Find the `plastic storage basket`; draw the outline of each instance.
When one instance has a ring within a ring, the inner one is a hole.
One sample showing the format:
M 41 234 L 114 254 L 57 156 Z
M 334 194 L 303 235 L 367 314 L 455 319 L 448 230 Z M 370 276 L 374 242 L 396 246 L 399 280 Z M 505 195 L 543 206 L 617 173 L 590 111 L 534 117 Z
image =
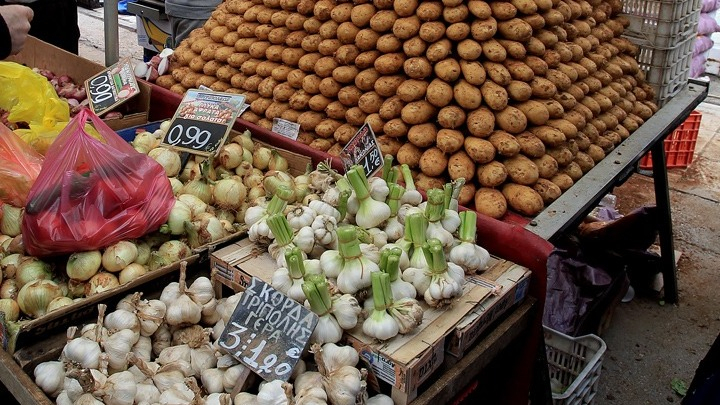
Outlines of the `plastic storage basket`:
M 700 126 L 702 115 L 699 111 L 693 111 L 686 120 L 667 137 L 664 141 L 664 148 L 666 156 L 666 168 L 686 168 L 692 163 Z M 652 169 L 652 163 L 651 154 L 649 151 L 641 160 L 638 167 L 643 170 L 648 170 Z
M 596 393 L 601 370 L 602 357 L 606 349 L 606 344 L 601 338 L 595 335 L 588 335 L 577 337 L 571 337 L 544 326 L 546 350 L 550 379 L 553 386 L 564 388 L 563 392 L 555 393 L 561 389 L 553 389 L 553 405 L 575 405 L 592 404 Z
M 623 11 L 631 24 L 624 30 L 626 34 L 642 38 L 648 41 L 652 46 L 664 48 L 671 47 L 691 35 L 697 32 L 697 26 L 699 18 L 699 14 L 702 4 L 701 0 L 624 0 Z

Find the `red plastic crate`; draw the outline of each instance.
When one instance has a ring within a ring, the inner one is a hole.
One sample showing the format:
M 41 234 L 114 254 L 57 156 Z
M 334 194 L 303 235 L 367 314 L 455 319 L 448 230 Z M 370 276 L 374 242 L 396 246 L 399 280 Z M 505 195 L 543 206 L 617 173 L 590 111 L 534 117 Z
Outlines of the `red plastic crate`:
M 686 168 L 692 163 L 702 115 L 699 111 L 693 111 L 686 120 L 667 137 L 664 142 L 664 146 L 666 157 L 666 168 Z M 641 160 L 638 167 L 643 170 L 648 170 L 652 169 L 652 165 L 651 152 L 648 152 Z

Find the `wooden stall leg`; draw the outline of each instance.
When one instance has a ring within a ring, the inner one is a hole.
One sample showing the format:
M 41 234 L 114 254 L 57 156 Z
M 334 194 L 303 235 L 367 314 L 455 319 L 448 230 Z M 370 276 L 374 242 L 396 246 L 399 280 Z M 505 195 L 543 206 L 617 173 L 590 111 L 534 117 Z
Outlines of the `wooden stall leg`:
M 674 253 L 674 247 L 670 201 L 668 179 L 666 165 L 666 158 L 664 148 L 664 142 L 658 142 L 651 148 L 654 185 L 656 205 L 662 216 L 662 220 L 658 225 L 661 253 L 661 269 L 663 274 L 664 288 L 664 298 L 667 303 L 678 303 L 677 274 Z

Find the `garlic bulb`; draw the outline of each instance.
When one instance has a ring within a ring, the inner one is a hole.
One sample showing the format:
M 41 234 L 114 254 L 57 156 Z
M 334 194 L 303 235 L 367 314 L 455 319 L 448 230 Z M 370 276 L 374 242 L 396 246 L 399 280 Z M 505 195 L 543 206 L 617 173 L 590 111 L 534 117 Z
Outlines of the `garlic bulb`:
M 221 393 L 212 393 L 205 398 L 205 405 L 233 405 L 232 398 L 229 394 Z
M 359 394 L 363 392 L 363 384 L 367 374 L 366 370 L 361 371 L 354 367 L 359 359 L 357 352 L 353 355 L 349 350 L 356 351 L 349 347 L 342 348 L 335 345 L 327 344 L 321 346 L 317 344 L 313 344 L 312 349 L 319 371 L 323 376 L 323 383 L 330 403 L 338 405 L 354 405 Z
M 109 364 L 109 368 L 113 371 L 122 371 L 127 369 L 128 363 L 127 355 L 131 352 L 133 347 L 138 341 L 140 336 L 138 332 L 133 331 L 129 329 L 122 329 L 117 332 L 112 334 L 104 341 L 102 343 L 103 348 L 108 356 Z
M 378 394 L 372 397 L 371 397 L 366 401 L 366 405 L 394 405 L 392 398 L 386 395 L 382 394 Z
M 139 405 L 151 405 L 159 402 L 160 396 L 160 391 L 154 384 L 150 383 L 136 383 L 136 390 L 135 403 Z
M 238 364 L 240 363 L 233 357 L 229 354 L 225 354 L 225 355 L 220 356 L 217 361 L 217 368 L 225 370 L 229 368 Z
M 76 400 L 73 405 L 104 405 L 103 402 L 102 402 L 95 398 L 92 394 L 86 393 Z
M 208 343 L 207 343 L 198 348 L 192 349 L 190 353 L 191 359 L 190 363 L 193 371 L 196 376 L 201 374 L 203 370 L 206 370 L 217 366 L 217 354 L 220 354 Z
M 176 326 L 200 323 L 202 307 L 191 298 L 186 292 L 186 282 L 185 284 L 187 262 L 182 262 L 180 270 L 180 279 L 178 285 L 178 289 L 179 295 L 174 299 L 169 302 L 163 301 L 167 304 L 166 321 L 170 326 Z
M 242 374 L 246 371 L 246 367 L 242 364 L 238 364 L 226 369 L 223 375 L 223 384 L 225 392 L 230 393 L 233 391 L 238 381 Z
M 213 325 L 217 323 L 220 318 L 220 314 L 217 310 L 217 305 L 218 299 L 213 298 L 202 306 L 201 315 L 201 322 L 205 325 Z
M 81 384 L 77 379 L 65 376 L 63 386 L 63 391 L 70 401 L 74 401 L 78 399 L 85 391 Z
M 152 337 L 153 354 L 157 356 L 165 349 L 169 347 L 171 343 L 172 336 L 168 326 L 163 323 L 158 328 Z
M 158 402 L 162 405 L 186 405 L 192 403 L 195 397 L 195 393 L 182 381 L 176 383 L 165 389 L 159 387 L 161 394 Z
M 289 384 L 280 380 L 273 380 L 261 386 L 261 387 L 257 396 L 258 403 L 265 405 L 288 405 L 292 403 L 292 385 Z
M 251 405 L 261 405 L 258 401 L 257 396 L 246 392 L 240 392 L 242 393 L 237 394 L 233 400 L 234 404 Z
M 327 394 L 323 386 L 323 376 L 318 372 L 306 372 L 299 375 L 297 379 L 294 382 L 295 398 L 295 405 L 315 405 L 326 404 L 328 400 Z
M 150 337 L 144 336 L 140 336 L 138 340 L 132 348 L 131 352 L 132 351 L 137 357 L 142 359 L 147 362 L 150 362 L 152 357 L 152 341 Z
M 207 304 L 211 299 L 215 298 L 215 292 L 211 282 L 207 277 L 198 277 L 186 290 L 186 294 L 189 295 L 192 300 L 201 306 Z
M 57 397 L 64 387 L 65 373 L 65 368 L 63 362 L 59 361 L 51 361 L 47 362 L 41 363 L 34 369 L 35 382 L 45 393 L 52 397 Z
M 70 327 L 67 334 L 69 340 L 63 349 L 61 359 L 63 359 L 78 364 L 81 368 L 97 369 L 99 365 L 99 357 L 102 352 L 97 341 L 83 337 L 73 338 L 77 330 L 77 327 Z M 99 329 L 96 326 L 96 337 Z
M 140 322 L 140 334 L 143 336 L 152 336 L 158 329 L 162 323 L 167 310 L 165 303 L 159 300 L 143 300 L 137 304 L 137 317 Z
M 214 340 L 218 340 L 220 337 L 225 328 L 225 323 L 223 319 L 219 319 L 217 323 L 213 326 L 211 335 L 213 339 Z
M 333 343 L 328 343 L 323 345 L 322 346 L 321 355 L 326 369 L 328 373 L 332 373 L 342 367 L 346 366 L 355 367 L 359 361 L 359 356 L 357 351 L 351 346 L 339 346 Z
M 209 368 L 201 371 L 200 373 L 202 385 L 207 392 L 211 394 L 214 393 L 223 393 L 224 391 L 223 379 L 225 371 L 215 368 Z
M 124 329 L 128 329 L 136 333 L 140 334 L 140 322 L 137 316 L 132 312 L 122 309 L 118 309 L 110 313 L 105 316 L 105 321 L 104 325 L 108 330 L 110 334 L 113 334 Z
M 75 403 L 69 397 L 66 391 L 61 391 L 59 395 L 57 396 L 56 400 L 56 404 L 59 405 L 72 405 Z
M 106 405 L 133 405 L 137 391 L 137 388 L 134 375 L 127 371 L 120 371 L 109 376 L 101 390 L 95 392 L 95 395 L 100 395 Z
M 159 354 L 156 360 L 160 365 L 165 365 L 175 363 L 179 361 L 190 363 L 191 359 L 191 348 L 186 344 L 182 344 L 184 345 L 171 346 L 163 350 Z
M 226 325 L 228 324 L 231 317 L 242 297 L 242 291 L 227 298 L 222 308 L 223 312 L 221 316 L 223 320 Z

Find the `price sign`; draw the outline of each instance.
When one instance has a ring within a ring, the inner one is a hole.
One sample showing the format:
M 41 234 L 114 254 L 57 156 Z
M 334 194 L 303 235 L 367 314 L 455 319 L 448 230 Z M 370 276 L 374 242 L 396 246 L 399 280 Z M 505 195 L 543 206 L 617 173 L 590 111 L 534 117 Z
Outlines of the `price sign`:
M 367 177 L 374 175 L 378 170 L 382 168 L 384 162 L 381 150 L 371 127 L 366 122 L 345 146 L 340 155 L 346 171 L 353 165 L 358 165 L 362 166 Z
M 134 74 L 132 63 L 129 58 L 125 58 L 117 63 L 85 81 L 85 87 L 91 110 L 97 115 L 101 115 L 113 109 L 133 97 L 139 94 L 140 90 Z
M 272 131 L 278 134 L 293 140 L 297 140 L 298 136 L 299 136 L 300 126 L 298 123 L 293 123 L 293 122 L 278 118 L 274 118 L 273 121 Z
M 267 381 L 278 379 L 287 381 L 305 348 L 312 333 L 318 322 L 318 316 L 297 302 L 271 287 L 270 285 L 253 276 L 250 285 L 243 294 L 219 340 L 219 346 Z
M 245 100 L 244 95 L 194 90 L 188 90 L 177 110 L 171 122 L 168 130 L 163 140 L 163 144 L 171 146 L 178 150 L 204 156 L 211 156 L 222 146 Z

